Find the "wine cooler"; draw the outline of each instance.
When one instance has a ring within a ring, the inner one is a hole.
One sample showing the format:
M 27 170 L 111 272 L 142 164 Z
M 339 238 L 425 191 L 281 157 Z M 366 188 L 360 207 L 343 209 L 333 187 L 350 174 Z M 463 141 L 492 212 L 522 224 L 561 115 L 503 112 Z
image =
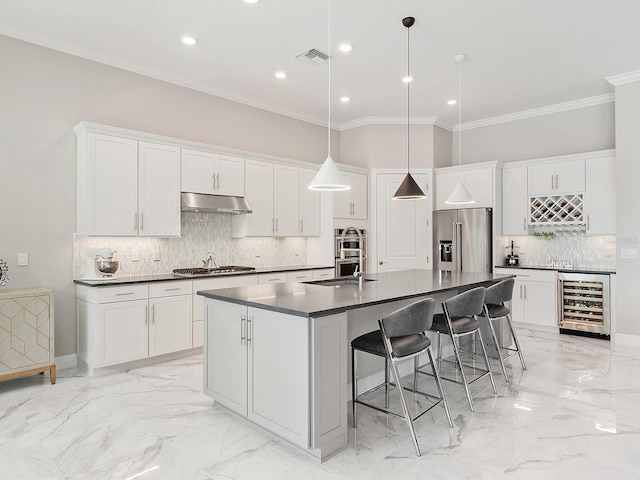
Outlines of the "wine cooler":
M 608 275 L 599 275 L 572 273 L 558 273 L 558 322 L 561 332 L 568 333 L 575 331 L 610 336 L 610 288 Z

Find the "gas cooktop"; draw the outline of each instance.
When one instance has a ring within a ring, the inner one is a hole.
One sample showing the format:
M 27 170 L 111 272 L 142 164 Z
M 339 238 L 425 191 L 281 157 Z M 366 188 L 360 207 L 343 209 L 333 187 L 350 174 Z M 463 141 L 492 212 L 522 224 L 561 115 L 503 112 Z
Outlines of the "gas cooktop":
M 172 273 L 176 276 L 186 277 L 199 276 L 204 276 L 221 274 L 243 272 L 254 271 L 256 267 L 232 266 L 219 266 L 221 267 L 209 268 L 204 267 L 182 268 L 174 269 Z

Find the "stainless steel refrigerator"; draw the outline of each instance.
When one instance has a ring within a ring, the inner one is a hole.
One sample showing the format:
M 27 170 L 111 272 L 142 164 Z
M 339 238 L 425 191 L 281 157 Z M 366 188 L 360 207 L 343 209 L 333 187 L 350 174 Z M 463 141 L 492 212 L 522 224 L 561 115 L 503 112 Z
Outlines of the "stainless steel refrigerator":
M 433 238 L 435 266 L 435 270 L 474 272 L 492 272 L 492 208 L 475 208 L 469 209 L 435 211 L 433 215 Z

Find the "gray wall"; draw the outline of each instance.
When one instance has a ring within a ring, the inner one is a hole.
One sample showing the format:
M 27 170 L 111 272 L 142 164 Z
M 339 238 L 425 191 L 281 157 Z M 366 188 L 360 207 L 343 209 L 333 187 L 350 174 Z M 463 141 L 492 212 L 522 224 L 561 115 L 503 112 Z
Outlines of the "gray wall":
M 5 37 L 0 36 L 0 62 L 2 69 L 0 132 L 0 177 L 2 195 L 0 201 L 0 257 L 9 263 L 9 283 L 4 289 L 42 286 L 55 290 L 56 356 L 75 353 L 75 297 L 72 279 L 72 240 L 75 229 L 76 189 L 76 138 L 70 128 L 82 120 L 282 157 L 318 163 L 326 158 L 326 128 L 257 109 Z M 332 155 L 337 162 L 340 158 L 339 134 L 333 132 Z M 29 253 L 29 267 L 17 267 L 17 255 L 20 251 Z
M 615 104 L 612 102 L 603 104 L 546 115 L 465 130 L 462 131 L 462 163 L 467 164 L 488 161 L 499 161 L 506 162 L 593 151 L 615 148 Z M 454 164 L 458 164 L 458 132 L 454 132 L 452 141 L 453 149 L 452 156 Z
M 640 81 L 616 86 L 616 164 L 617 238 L 617 249 L 616 328 L 617 334 L 640 336 L 638 289 L 640 274 L 640 259 L 623 259 L 620 254 L 622 249 L 638 252 L 640 248 L 640 216 L 638 212 L 638 191 L 640 175 L 640 136 L 637 129 L 640 124 Z

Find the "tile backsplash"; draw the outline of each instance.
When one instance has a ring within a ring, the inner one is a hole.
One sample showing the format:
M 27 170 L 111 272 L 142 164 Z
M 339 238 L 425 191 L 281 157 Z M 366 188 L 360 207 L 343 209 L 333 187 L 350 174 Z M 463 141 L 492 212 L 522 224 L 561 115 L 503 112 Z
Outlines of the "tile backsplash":
M 82 278 L 90 260 L 85 254 L 88 247 L 108 247 L 117 251 L 115 258 L 120 264 L 118 272 L 119 276 L 143 275 L 169 273 L 175 268 L 200 266 L 208 251 L 216 251 L 218 265 L 239 265 L 255 267 L 301 265 L 306 263 L 307 247 L 306 238 L 273 238 L 267 237 L 231 238 L 231 216 L 223 214 L 182 212 L 182 236 L 178 238 L 112 237 L 76 237 L 73 242 L 74 278 Z
M 502 250 L 497 252 L 500 258 L 506 258 L 506 252 L 504 248 L 513 240 L 519 248 L 519 260 L 521 266 L 545 266 L 548 258 L 558 262 L 570 262 L 574 268 L 611 270 L 615 270 L 616 264 L 616 235 L 589 236 L 585 235 L 560 233 L 551 238 L 531 236 L 508 236 L 500 237 L 500 243 L 504 246 Z

